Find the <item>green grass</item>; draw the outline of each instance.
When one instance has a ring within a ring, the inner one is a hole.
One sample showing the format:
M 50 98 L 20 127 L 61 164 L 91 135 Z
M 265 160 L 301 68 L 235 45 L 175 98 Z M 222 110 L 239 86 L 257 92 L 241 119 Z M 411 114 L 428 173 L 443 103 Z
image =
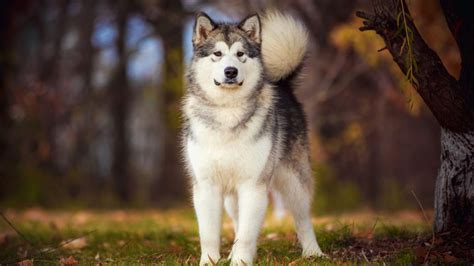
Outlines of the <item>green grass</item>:
M 90 264 L 105 263 L 125 265 L 134 264 L 187 265 L 197 265 L 199 257 L 199 241 L 195 219 L 191 210 L 181 210 L 160 212 L 154 211 L 78 212 L 57 212 L 34 210 L 21 212 L 8 211 L 6 216 L 25 237 L 19 237 L 5 221 L 0 221 L 0 264 L 14 263 L 28 259 L 33 259 L 34 264 L 55 264 L 71 256 L 80 264 Z M 369 214 L 340 217 L 320 217 L 314 221 L 318 240 L 323 250 L 330 258 L 304 260 L 300 258 L 301 250 L 298 246 L 291 222 L 287 219 L 281 222 L 268 217 L 259 240 L 256 265 L 315 265 L 329 265 L 345 263 L 358 264 L 370 262 L 409 264 L 414 262 L 414 255 L 410 247 L 411 240 L 421 236 L 429 235 L 429 228 L 420 220 L 388 217 L 382 218 Z M 223 229 L 221 254 L 224 259 L 229 253 L 233 239 L 231 223 L 225 218 Z M 398 250 L 393 250 L 391 243 L 401 243 Z M 218 264 L 227 265 L 228 262 L 223 261 Z M 79 242 L 80 246 L 70 246 Z

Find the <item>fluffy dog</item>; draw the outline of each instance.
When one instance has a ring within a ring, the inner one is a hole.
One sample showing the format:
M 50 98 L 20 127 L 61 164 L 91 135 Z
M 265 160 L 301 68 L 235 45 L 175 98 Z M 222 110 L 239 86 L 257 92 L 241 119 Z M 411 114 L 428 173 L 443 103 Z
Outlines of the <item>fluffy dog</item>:
M 199 265 L 215 264 L 220 258 L 220 236 L 223 205 L 233 221 L 235 232 L 235 241 L 230 255 L 231 265 L 251 265 L 255 257 L 257 240 L 267 207 L 269 190 L 274 190 L 281 194 L 287 208 L 293 216 L 299 241 L 302 247 L 304 257 L 322 255 L 312 227 L 310 212 L 314 184 L 310 164 L 307 125 L 303 111 L 293 92 L 293 81 L 300 71 L 307 47 L 308 37 L 307 31 L 303 25 L 290 16 L 277 12 L 269 12 L 261 16 L 257 15 L 249 16 L 237 24 L 217 23 L 204 13 L 198 14 L 195 21 L 193 40 L 194 55 L 187 71 L 187 91 L 183 101 L 184 122 L 182 143 L 184 157 L 191 180 L 194 205 L 198 221 L 202 256 Z

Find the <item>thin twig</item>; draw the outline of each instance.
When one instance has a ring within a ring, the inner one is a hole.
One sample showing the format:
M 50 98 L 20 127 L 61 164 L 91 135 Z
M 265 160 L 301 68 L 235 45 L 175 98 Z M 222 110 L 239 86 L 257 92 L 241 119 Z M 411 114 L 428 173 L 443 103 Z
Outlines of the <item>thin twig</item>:
M 0 215 L 4 220 L 19 236 L 26 242 L 31 246 L 34 247 L 33 243 L 29 240 L 26 237 L 26 236 L 21 233 L 10 221 L 4 214 L 1 210 L 0 213 Z
M 403 18 L 403 22 L 405 34 L 405 40 L 407 48 L 407 52 L 408 60 L 407 64 L 409 64 L 409 66 L 407 66 L 407 71 L 406 76 L 409 81 L 414 85 L 418 85 L 417 79 L 414 77 L 414 73 L 412 72 L 416 72 L 417 68 L 416 58 L 414 56 L 413 48 L 412 46 L 413 36 L 408 33 L 412 33 L 411 29 L 409 29 L 407 22 L 407 16 L 410 16 L 410 14 L 407 14 L 405 8 L 408 9 L 404 0 L 400 0 L 401 10 L 401 14 Z M 403 50 L 403 44 L 400 50 L 400 54 L 402 54 Z M 396 26 L 399 27 L 399 25 Z
M 366 261 L 366 262 L 370 264 L 370 262 L 366 256 L 364 251 L 362 248 L 362 252 L 361 250 L 363 256 Z
M 430 225 L 430 223 L 425 211 L 422 205 L 417 196 L 413 190 L 411 190 L 411 194 L 412 193 L 420 208 L 424 217 L 425 221 L 428 224 L 426 225 Z M 433 231 L 432 229 L 432 235 L 434 239 L 435 236 L 434 229 Z
M 214 263 L 214 261 L 210 256 L 208 253 L 208 257 L 212 265 L 213 266 L 217 265 L 215 261 Z
M 375 222 L 371 230 L 371 232 L 370 230 L 366 236 L 367 237 L 372 234 L 373 234 L 374 231 L 378 222 L 379 218 L 380 217 L 377 217 Z
M 120 247 L 119 250 L 120 251 L 121 251 L 130 244 L 133 240 L 134 239 L 129 239 L 128 241 L 123 244 L 124 245 Z
M 421 203 L 413 190 L 411 190 L 411 194 L 412 193 L 420 208 L 423 214 L 425 221 L 426 222 L 428 226 L 430 226 L 432 234 L 431 244 L 425 257 L 424 260 L 423 264 L 425 264 L 426 263 L 429 256 L 432 248 L 433 248 L 435 240 L 435 233 L 433 227 L 431 226 L 430 225 L 428 218 L 424 209 Z

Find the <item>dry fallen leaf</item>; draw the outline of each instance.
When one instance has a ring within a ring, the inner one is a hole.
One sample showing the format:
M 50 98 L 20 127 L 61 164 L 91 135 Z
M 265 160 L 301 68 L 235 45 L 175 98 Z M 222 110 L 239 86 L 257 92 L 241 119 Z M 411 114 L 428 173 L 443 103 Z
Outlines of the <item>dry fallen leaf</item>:
M 23 260 L 19 262 L 18 263 L 19 266 L 30 266 L 34 265 L 33 259 L 25 259 L 27 260 Z
M 270 233 L 265 236 L 267 238 L 265 239 L 274 240 L 278 239 L 278 234 L 276 233 Z
M 17 255 L 21 258 L 26 258 L 28 254 L 28 250 L 20 246 L 17 251 Z
M 434 242 L 435 245 L 442 245 L 444 242 L 445 241 L 441 238 L 436 238 Z
M 87 244 L 87 240 L 85 237 L 81 237 L 76 239 L 63 241 L 61 244 L 62 247 L 66 249 L 72 249 L 72 250 L 76 249 L 80 249 L 86 246 Z
M 64 265 L 77 265 L 78 262 L 77 261 L 74 257 L 70 256 L 67 258 L 61 257 L 59 261 L 59 264 L 63 266 Z
M 451 255 L 447 254 L 445 255 L 444 256 L 444 262 L 448 264 L 450 264 L 454 263 L 457 259 L 457 258 Z
M 414 251 L 415 253 L 416 259 L 418 263 L 423 263 L 425 259 L 427 252 L 428 254 L 428 249 L 424 247 L 418 246 L 420 247 L 416 247 Z
M 184 247 L 182 247 L 176 243 L 177 242 L 172 241 L 169 246 L 169 251 L 173 253 L 178 253 L 182 252 L 183 248 Z
M 288 264 L 290 266 L 294 266 L 299 264 L 304 261 L 304 258 L 299 258 L 293 261 Z
M 5 244 L 9 242 L 8 241 L 13 237 L 13 234 L 9 232 L 3 232 L 5 233 L 0 233 L 0 246 Z

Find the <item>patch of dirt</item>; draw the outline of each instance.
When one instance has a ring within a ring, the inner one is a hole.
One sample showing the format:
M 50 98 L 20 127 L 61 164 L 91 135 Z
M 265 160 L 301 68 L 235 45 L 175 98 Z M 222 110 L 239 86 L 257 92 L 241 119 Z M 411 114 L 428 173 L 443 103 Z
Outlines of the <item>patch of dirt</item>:
M 355 237 L 347 240 L 347 246 L 336 249 L 329 253 L 330 257 L 336 260 L 348 261 L 355 260 L 368 263 L 379 262 L 386 263 L 402 252 L 411 251 L 415 257 L 415 263 L 420 264 L 435 264 L 450 265 L 464 263 L 470 264 L 474 262 L 474 228 L 471 232 L 461 231 L 455 231 L 447 232 L 437 235 L 433 241 L 432 237 L 419 236 L 414 238 L 387 238 Z
M 417 245 L 420 240 L 419 238 L 411 239 L 383 238 L 354 238 L 348 241 L 349 242 L 347 246 L 335 250 L 330 253 L 331 257 L 337 260 L 350 260 L 355 258 L 357 261 L 370 263 L 373 262 L 386 262 L 391 259 L 396 255 L 403 251 L 409 250 L 413 250 Z
M 419 244 L 416 248 L 416 261 L 419 263 L 441 263 L 445 264 L 464 263 L 474 263 L 474 227 L 466 230 L 454 230 L 436 235 L 434 240 L 431 238 L 419 243 Z

